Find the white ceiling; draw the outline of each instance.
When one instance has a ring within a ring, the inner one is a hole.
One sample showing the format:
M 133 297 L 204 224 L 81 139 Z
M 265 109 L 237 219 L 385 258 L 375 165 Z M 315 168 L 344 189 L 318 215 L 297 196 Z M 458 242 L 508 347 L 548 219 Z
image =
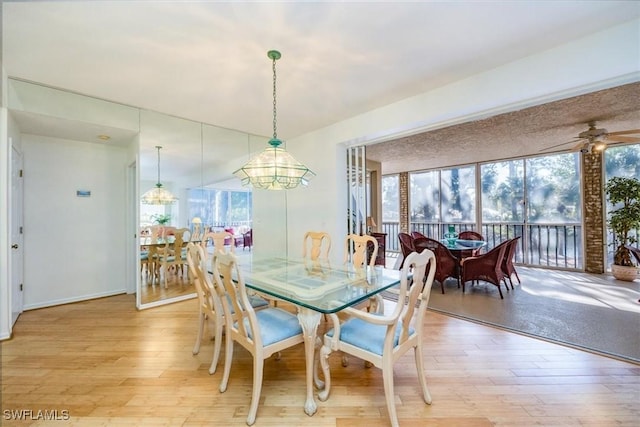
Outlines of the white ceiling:
M 400 2 L 384 1 L 251 2 L 205 1 L 3 2 L 3 64 L 9 76 L 59 88 L 258 135 L 272 134 L 272 69 L 266 51 L 280 49 L 283 58 L 277 63 L 278 83 L 278 136 L 288 139 L 371 110 L 639 17 L 639 1 L 501 1 Z

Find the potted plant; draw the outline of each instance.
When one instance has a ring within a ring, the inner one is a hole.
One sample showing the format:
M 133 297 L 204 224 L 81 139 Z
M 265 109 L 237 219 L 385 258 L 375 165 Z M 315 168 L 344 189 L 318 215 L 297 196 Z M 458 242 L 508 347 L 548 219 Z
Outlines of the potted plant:
M 155 223 L 161 225 L 166 225 L 170 222 L 171 218 L 171 215 L 167 214 L 155 214 L 151 216 L 151 218 L 154 222 Z
M 637 277 L 638 270 L 634 265 L 630 251 L 625 246 L 636 242 L 637 236 L 630 233 L 632 230 L 640 228 L 640 182 L 637 178 L 614 177 L 609 179 L 605 186 L 605 191 L 613 208 L 609 213 L 608 224 L 615 236 L 615 243 L 612 243 L 617 246 L 614 256 L 614 264 L 612 267 L 612 273 L 616 279 L 629 281 L 633 281 Z

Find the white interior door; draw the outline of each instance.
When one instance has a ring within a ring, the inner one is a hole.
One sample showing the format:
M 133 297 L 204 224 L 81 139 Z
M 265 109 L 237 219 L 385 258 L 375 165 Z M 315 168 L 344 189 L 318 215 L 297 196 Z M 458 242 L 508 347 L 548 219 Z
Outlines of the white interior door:
M 11 171 L 11 216 L 9 219 L 11 234 L 11 249 L 10 253 L 11 261 L 11 293 L 10 293 L 12 312 L 12 325 L 15 323 L 18 317 L 23 310 L 23 206 L 23 161 L 22 154 L 12 146 Z

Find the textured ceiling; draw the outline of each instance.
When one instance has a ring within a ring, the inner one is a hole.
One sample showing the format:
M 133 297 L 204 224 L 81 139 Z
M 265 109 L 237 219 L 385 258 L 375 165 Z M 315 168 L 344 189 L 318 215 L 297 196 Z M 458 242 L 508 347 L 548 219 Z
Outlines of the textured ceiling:
M 395 140 L 367 146 L 367 158 L 381 162 L 383 174 L 443 167 L 490 160 L 503 159 L 571 149 L 575 144 L 572 139 L 588 128 L 587 122 L 595 120 L 598 128 L 605 128 L 610 132 L 632 129 L 640 129 L 640 83 L 634 83 L 570 98 L 466 123 L 405 137 Z M 551 147 L 565 142 L 569 143 L 552 149 Z

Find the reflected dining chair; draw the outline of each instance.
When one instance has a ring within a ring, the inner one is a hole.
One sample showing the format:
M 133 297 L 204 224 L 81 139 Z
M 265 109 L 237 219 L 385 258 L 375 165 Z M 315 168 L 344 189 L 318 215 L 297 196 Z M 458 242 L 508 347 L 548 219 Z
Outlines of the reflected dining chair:
M 329 258 L 329 254 L 331 247 L 331 238 L 329 234 L 325 232 L 309 231 L 304 234 L 303 241 L 302 258 L 314 261 L 319 259 L 326 260 Z
M 243 251 L 248 248 L 250 251 L 253 245 L 253 240 L 252 233 L 253 233 L 252 229 L 248 230 L 242 234 L 242 237 Z
M 183 266 L 187 263 L 186 256 L 186 249 L 184 243 L 189 241 L 190 231 L 188 228 L 180 228 L 173 231 L 171 235 L 173 236 L 173 241 L 169 241 L 168 234 L 165 238 L 165 246 L 157 249 L 157 261 L 158 265 L 162 270 L 164 283 L 164 287 L 168 288 L 168 282 L 167 278 L 171 269 L 177 274 L 179 269 L 181 274 L 183 274 Z
M 486 253 L 475 257 L 470 257 L 466 258 L 461 261 L 462 269 L 462 288 L 464 294 L 466 281 L 478 282 L 480 280 L 490 283 L 498 287 L 499 293 L 502 300 L 503 296 L 501 289 L 501 283 L 504 278 L 504 274 L 502 270 L 502 262 L 509 242 L 508 240 L 501 243 Z M 508 287 L 505 281 L 505 286 L 508 291 Z
M 228 385 L 233 355 L 233 348 L 235 341 L 249 351 L 253 357 L 253 385 L 250 405 L 246 423 L 251 426 L 255 421 L 262 387 L 264 360 L 274 354 L 303 342 L 302 328 L 296 315 L 280 308 L 270 307 L 257 311 L 252 307 L 240 270 L 237 265 L 236 255 L 232 253 L 217 253 L 215 259 L 213 277 L 214 277 L 216 290 L 221 297 L 225 318 L 225 360 L 223 376 L 220 386 L 220 393 L 225 392 Z
M 161 230 L 159 225 L 152 225 L 154 226 L 143 227 L 140 232 L 141 248 L 140 254 L 141 260 L 141 274 L 146 272 L 147 283 L 155 284 L 157 269 L 157 245 Z
M 418 378 L 424 402 L 430 405 L 431 399 L 424 372 L 424 359 L 422 346 L 424 317 L 436 268 L 436 257 L 430 250 L 424 250 L 420 253 L 413 252 L 407 258 L 402 270 L 398 301 L 392 313 L 386 316 L 369 313 L 351 308 L 344 309 L 351 317 L 341 325 L 335 313 L 330 315 L 334 326 L 324 336 L 324 343 L 320 351 L 320 361 L 324 378 L 324 387 L 317 395 L 322 402 L 328 399 L 331 389 L 331 382 L 328 357 L 334 351 L 340 351 L 362 359 L 382 369 L 383 381 L 386 404 L 392 427 L 399 426 L 395 403 L 393 372 L 394 363 L 410 349 L 413 349 Z
M 199 303 L 198 324 L 198 329 L 196 342 L 192 351 L 194 355 L 198 354 L 200 350 L 201 342 L 205 332 L 205 324 L 208 320 L 208 327 L 210 332 L 214 339 L 214 348 L 212 360 L 209 370 L 209 374 L 214 374 L 216 370 L 222 344 L 222 334 L 224 323 L 223 310 L 221 302 L 205 270 L 206 266 L 206 255 L 202 246 L 190 242 L 187 246 L 187 260 L 198 298 Z
M 444 287 L 444 283 L 447 278 L 454 278 L 457 280 L 458 288 L 460 287 L 460 265 L 458 260 L 445 245 L 436 240 L 425 237 L 419 237 L 413 240 L 414 247 L 416 252 L 422 252 L 425 248 L 431 251 L 435 254 L 436 260 L 435 280 L 439 282 L 441 286 L 441 290 L 444 295 L 445 292 Z

